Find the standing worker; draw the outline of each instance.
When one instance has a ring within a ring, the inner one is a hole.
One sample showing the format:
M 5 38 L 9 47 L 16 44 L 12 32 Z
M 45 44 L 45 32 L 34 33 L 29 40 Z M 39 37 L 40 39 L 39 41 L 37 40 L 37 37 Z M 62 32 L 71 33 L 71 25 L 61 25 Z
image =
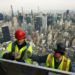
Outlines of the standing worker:
M 8 44 L 6 51 L 7 49 L 7 52 L 3 54 L 3 58 L 5 59 L 14 60 L 18 61 L 23 62 L 31 63 L 31 59 L 30 59 L 26 57 L 30 57 L 29 56 L 32 52 L 32 46 L 29 45 L 25 40 L 26 36 L 26 32 L 21 29 L 17 29 L 15 33 L 15 35 L 16 41 L 9 43 L 9 46 Z
M 54 54 L 50 54 L 43 56 L 32 55 L 31 57 L 33 61 L 37 61 L 39 63 L 45 63 L 46 61 L 46 67 L 48 67 L 61 70 L 68 71 L 72 71 L 71 60 L 69 58 L 65 57 L 65 47 L 62 43 L 58 43 L 57 46 L 58 47 L 54 50 Z

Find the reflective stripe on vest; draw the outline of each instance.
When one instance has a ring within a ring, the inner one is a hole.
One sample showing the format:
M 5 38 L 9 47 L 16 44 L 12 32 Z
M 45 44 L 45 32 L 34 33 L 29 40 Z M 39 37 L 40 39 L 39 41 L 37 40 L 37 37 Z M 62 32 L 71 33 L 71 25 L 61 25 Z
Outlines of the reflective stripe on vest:
M 58 69 L 66 71 L 69 71 L 69 66 L 71 61 L 69 60 L 71 59 L 67 59 L 67 58 L 63 56 L 62 61 L 59 66 Z
M 68 59 L 63 56 L 62 59 L 62 60 L 58 68 L 60 70 L 70 71 L 69 70 L 69 66 L 71 61 L 69 60 L 71 59 Z M 49 54 L 46 61 L 46 66 L 49 67 L 54 68 L 55 66 L 54 61 L 54 57 L 50 54 Z
M 70 66 L 71 60 L 69 58 L 68 61 L 66 71 L 69 71 L 69 66 L 70 68 L 69 64 Z
M 54 62 L 54 56 L 53 58 L 52 54 L 49 54 L 46 61 L 46 65 L 47 67 L 51 67 L 54 68 L 54 63 L 51 62 Z
M 62 60 L 58 68 L 58 69 L 62 70 L 66 70 L 67 61 L 64 63 L 64 58 L 65 60 L 64 56 L 62 56 Z M 64 65 L 65 63 L 66 65 Z

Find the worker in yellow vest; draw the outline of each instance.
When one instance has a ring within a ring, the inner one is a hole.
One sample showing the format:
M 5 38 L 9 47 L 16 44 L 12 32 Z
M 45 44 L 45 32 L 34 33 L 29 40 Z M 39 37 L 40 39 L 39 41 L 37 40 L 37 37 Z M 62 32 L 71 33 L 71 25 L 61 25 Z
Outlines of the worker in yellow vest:
M 26 36 L 26 32 L 21 29 L 17 29 L 15 33 L 15 35 L 16 41 L 12 42 L 9 43 L 6 50 L 7 50 L 3 55 L 4 60 L 5 59 L 14 60 L 18 61 L 23 62 L 31 63 L 31 59 L 28 58 L 29 56 L 32 52 L 32 46 L 29 45 L 25 40 Z
M 52 54 L 50 54 L 43 56 L 32 55 L 31 57 L 33 61 L 37 61 L 39 63 L 45 63 L 46 61 L 46 67 L 48 67 L 61 70 L 68 71 L 72 71 L 71 60 L 69 58 L 65 57 L 65 47 L 62 43 L 58 43 L 57 46 L 57 47 L 58 48 L 54 49 L 54 53 Z

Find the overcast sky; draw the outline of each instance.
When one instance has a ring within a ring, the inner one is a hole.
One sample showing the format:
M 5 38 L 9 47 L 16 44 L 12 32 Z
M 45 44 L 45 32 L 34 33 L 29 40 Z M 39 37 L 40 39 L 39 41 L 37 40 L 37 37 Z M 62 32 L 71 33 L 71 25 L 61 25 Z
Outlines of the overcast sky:
M 75 0 L 0 0 L 0 11 L 5 11 L 6 12 L 10 11 L 10 5 L 13 5 L 14 10 L 16 11 L 17 10 L 21 10 L 21 6 L 22 8 L 23 6 L 24 10 L 29 10 L 34 9 L 32 10 L 37 10 L 38 7 L 40 10 L 47 10 L 52 9 L 52 10 L 56 9 L 57 10 L 61 10 L 59 9 L 64 10 L 70 9 L 73 10 L 71 9 L 75 10 Z

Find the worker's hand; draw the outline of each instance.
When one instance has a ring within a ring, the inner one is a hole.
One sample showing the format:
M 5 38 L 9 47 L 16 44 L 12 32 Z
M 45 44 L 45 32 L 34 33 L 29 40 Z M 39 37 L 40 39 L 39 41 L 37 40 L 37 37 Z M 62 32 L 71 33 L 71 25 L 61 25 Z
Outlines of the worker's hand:
M 15 55 L 15 59 L 19 59 L 21 56 L 22 55 L 18 52 L 16 52 Z
M 19 52 L 13 52 L 13 57 L 14 55 L 15 59 L 19 59 L 21 55 Z

